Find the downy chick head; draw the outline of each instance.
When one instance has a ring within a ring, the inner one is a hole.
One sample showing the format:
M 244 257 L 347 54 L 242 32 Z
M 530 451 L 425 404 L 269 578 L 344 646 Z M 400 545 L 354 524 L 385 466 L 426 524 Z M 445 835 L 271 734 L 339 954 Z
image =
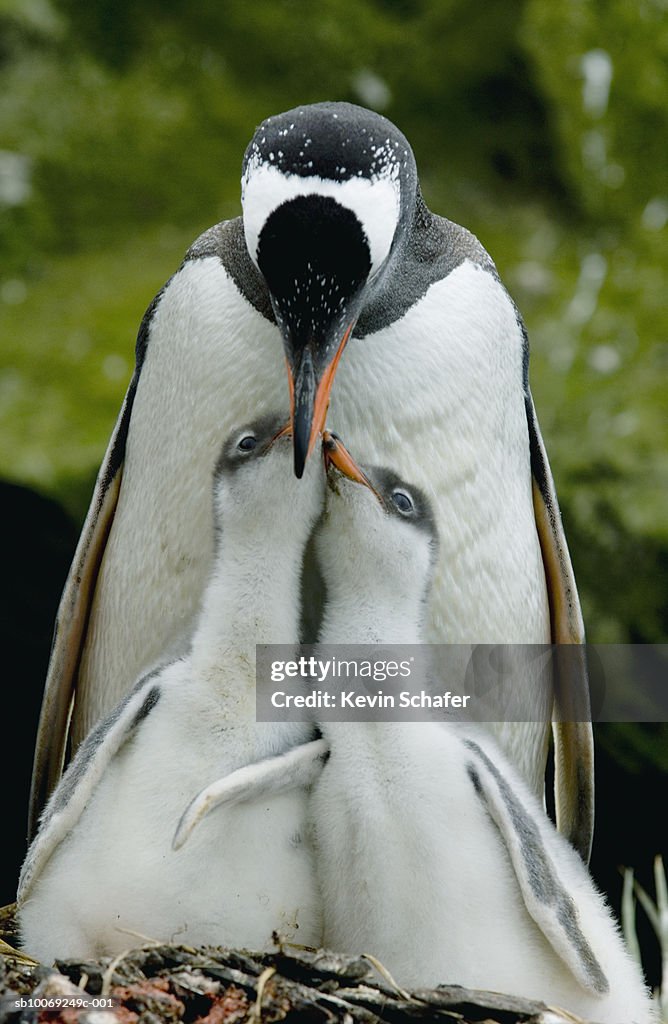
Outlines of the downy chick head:
M 325 513 L 316 535 L 316 548 L 320 565 L 329 591 L 345 590 L 368 591 L 370 596 L 389 601 L 397 607 L 405 605 L 406 610 L 422 608 L 428 595 L 438 546 L 438 534 L 433 510 L 423 490 L 403 480 L 389 468 L 356 465 L 337 436 L 326 431 L 323 441 L 328 484 Z
M 286 414 L 273 413 L 241 426 L 230 433 L 223 446 L 214 471 L 214 519 L 217 529 L 226 537 L 251 538 L 259 533 L 276 535 L 276 543 L 281 543 L 281 535 L 291 537 L 307 536 L 322 511 L 324 496 L 325 476 L 317 459 L 310 463 L 301 482 L 296 479 L 292 471 L 292 439 Z

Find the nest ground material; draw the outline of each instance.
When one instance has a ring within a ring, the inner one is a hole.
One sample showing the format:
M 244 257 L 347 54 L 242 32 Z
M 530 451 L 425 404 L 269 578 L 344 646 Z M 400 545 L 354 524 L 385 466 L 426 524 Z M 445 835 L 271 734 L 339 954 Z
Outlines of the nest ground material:
M 221 948 L 150 943 L 117 957 L 83 962 L 57 960 L 54 967 L 27 962 L 28 958 L 11 951 L 17 940 L 12 907 L 0 909 L 0 937 L 5 944 L 0 955 L 0 1024 L 117 1024 L 256 1024 L 286 1021 L 313 1024 L 365 1024 L 440 1021 L 452 1024 L 582 1024 L 578 1018 L 535 1001 L 449 985 L 430 990 L 405 991 L 399 988 L 382 966 L 370 956 L 346 956 L 323 950 L 314 951 L 282 946 L 278 937 L 276 953 L 257 953 Z

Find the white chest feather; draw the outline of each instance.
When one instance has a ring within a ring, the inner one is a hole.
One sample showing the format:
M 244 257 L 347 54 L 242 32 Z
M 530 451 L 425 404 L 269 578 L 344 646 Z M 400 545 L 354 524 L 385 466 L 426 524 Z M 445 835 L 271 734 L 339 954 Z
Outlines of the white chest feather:
M 361 461 L 390 465 L 401 476 L 424 489 L 434 504 L 439 529 L 440 549 L 426 634 L 430 642 L 479 643 L 546 642 L 550 637 L 543 571 L 531 500 L 528 434 L 522 391 L 522 338 L 508 295 L 491 275 L 466 262 L 437 284 L 402 319 L 376 335 L 351 342 L 336 379 L 329 421 Z

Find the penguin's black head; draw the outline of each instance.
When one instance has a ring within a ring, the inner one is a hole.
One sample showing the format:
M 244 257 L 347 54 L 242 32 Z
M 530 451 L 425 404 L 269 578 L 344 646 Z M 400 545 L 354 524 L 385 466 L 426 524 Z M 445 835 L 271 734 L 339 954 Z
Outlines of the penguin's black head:
M 346 103 L 322 103 L 298 108 L 265 120 L 255 133 L 244 157 L 242 184 L 245 239 L 251 257 L 265 279 L 285 348 L 292 407 L 295 473 L 301 477 L 307 456 L 322 432 L 337 364 L 368 296 L 386 270 L 411 221 L 417 195 L 417 174 L 412 150 L 402 133 L 380 114 Z

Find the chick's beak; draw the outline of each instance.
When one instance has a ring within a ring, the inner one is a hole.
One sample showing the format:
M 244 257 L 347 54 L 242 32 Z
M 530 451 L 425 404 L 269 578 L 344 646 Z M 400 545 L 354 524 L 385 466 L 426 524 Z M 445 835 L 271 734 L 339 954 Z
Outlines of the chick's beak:
M 360 468 L 336 434 L 326 429 L 323 433 L 322 451 L 325 468 L 328 474 L 332 466 L 339 471 L 344 477 L 369 488 L 382 505 L 383 500 L 364 471 Z

